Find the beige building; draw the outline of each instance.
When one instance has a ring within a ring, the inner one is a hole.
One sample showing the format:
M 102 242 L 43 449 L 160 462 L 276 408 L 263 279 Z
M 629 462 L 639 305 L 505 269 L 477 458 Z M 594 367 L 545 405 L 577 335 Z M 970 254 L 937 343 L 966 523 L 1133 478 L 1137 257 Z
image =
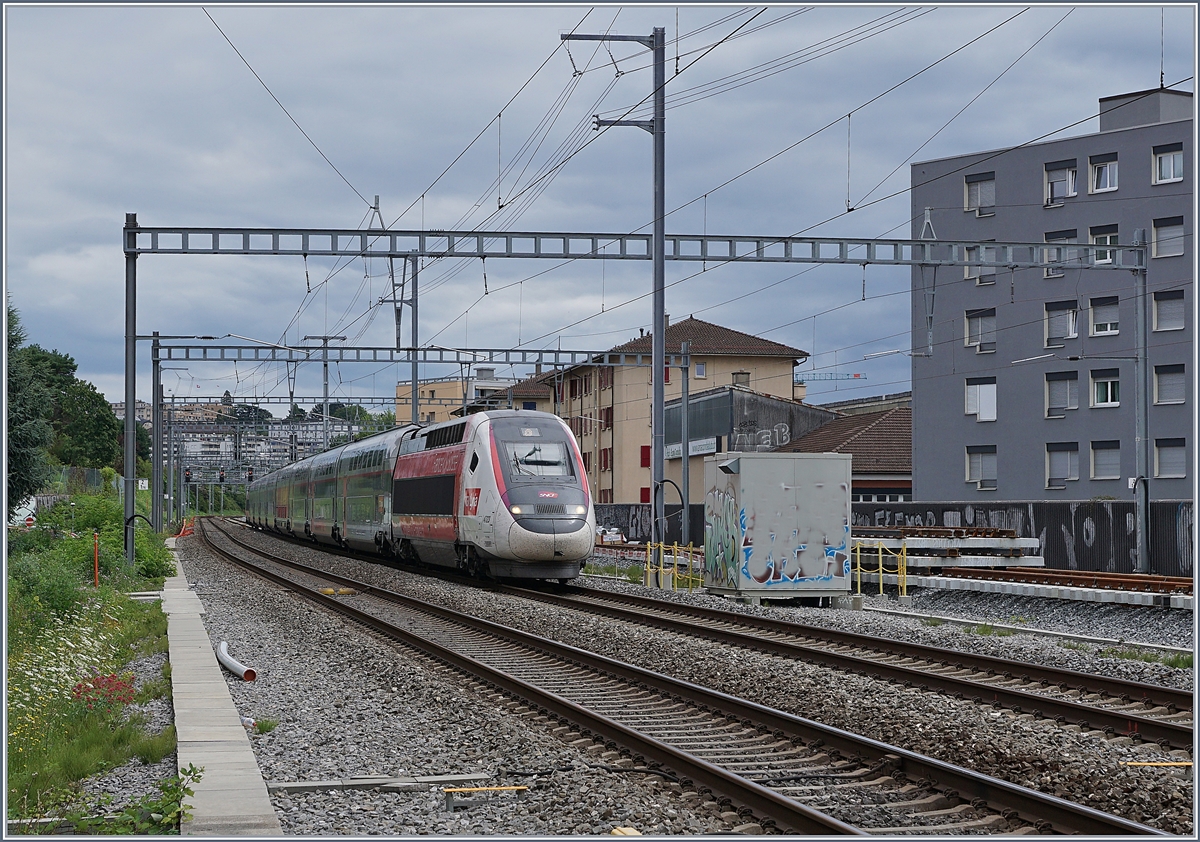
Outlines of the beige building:
M 518 382 L 515 378 L 497 378 L 494 368 L 479 367 L 470 378 L 452 377 L 435 380 L 420 381 L 418 385 L 418 406 L 419 420 L 422 424 L 443 422 L 462 416 L 464 404 L 476 410 L 498 405 L 507 407 L 507 390 Z M 396 387 L 396 403 L 395 412 L 398 423 L 407 423 L 411 417 L 411 385 L 409 381 L 399 381 Z
M 649 367 L 608 367 L 583 364 L 569 368 L 557 376 L 544 374 L 540 383 L 554 382 L 557 413 L 565 419 L 577 436 L 592 489 L 597 503 L 649 503 L 651 498 L 651 371 Z M 690 317 L 666 327 L 666 354 L 679 354 L 682 341 L 690 341 L 689 391 L 693 393 L 731 385 L 791 401 L 793 397 L 793 368 L 809 355 L 804 351 Z M 703 452 L 690 456 L 691 500 L 699 503 L 703 498 Z M 644 334 L 610 351 L 651 354 L 651 334 Z M 664 395 L 668 402 L 681 396 L 681 370 L 669 368 Z M 681 459 L 668 460 L 666 478 L 679 482 Z M 675 502 L 672 490 L 667 490 L 667 502 Z

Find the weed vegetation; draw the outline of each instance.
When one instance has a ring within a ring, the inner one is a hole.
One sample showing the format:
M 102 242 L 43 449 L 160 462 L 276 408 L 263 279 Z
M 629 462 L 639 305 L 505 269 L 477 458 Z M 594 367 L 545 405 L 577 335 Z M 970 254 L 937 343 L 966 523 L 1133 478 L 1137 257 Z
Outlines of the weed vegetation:
M 131 710 L 131 704 L 169 695 L 167 675 L 136 688 L 128 664 L 166 649 L 166 619 L 157 603 L 140 603 L 125 597 L 124 592 L 160 589 L 163 577 L 174 574 L 173 558 L 159 537 L 148 531 L 137 531 L 135 565 L 126 565 L 122 548 L 122 508 L 115 496 L 76 496 L 74 510 L 64 502 L 40 517 L 37 530 L 10 534 L 7 570 L 7 799 L 9 820 L 67 815 L 77 796 L 76 785 L 82 779 L 137 758 L 147 763 L 156 763 L 176 750 L 174 729 L 149 734 L 145 719 Z M 99 587 L 94 584 L 94 534 L 99 534 Z

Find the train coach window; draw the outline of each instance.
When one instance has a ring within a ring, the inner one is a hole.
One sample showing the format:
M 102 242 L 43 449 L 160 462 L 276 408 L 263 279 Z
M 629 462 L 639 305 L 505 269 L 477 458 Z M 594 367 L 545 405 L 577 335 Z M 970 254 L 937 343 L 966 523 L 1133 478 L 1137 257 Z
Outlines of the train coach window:
M 479 462 L 479 456 L 477 452 L 475 454 L 474 452 L 470 461 L 469 468 L 470 472 L 475 472 Z

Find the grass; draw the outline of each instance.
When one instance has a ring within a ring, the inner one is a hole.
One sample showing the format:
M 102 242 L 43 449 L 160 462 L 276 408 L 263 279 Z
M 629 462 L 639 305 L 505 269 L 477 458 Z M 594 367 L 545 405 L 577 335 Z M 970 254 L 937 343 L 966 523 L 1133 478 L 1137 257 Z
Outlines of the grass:
M 154 764 L 176 750 L 175 729 L 147 733 L 145 717 L 129 711 L 126 705 L 170 695 L 169 664 L 163 666 L 163 675 L 135 689 L 132 675 L 122 675 L 130 662 L 167 650 L 167 619 L 158 604 L 134 602 L 121 592 L 154 588 L 175 566 L 159 537 L 140 529 L 136 535 L 136 565 L 125 564 L 120 524 L 123 516 L 119 503 L 111 498 L 77 496 L 74 517 L 62 504 L 39 519 L 40 529 L 12 538 L 7 569 L 7 680 L 8 730 L 6 784 L 9 819 L 62 815 L 79 798 L 78 781 L 135 759 Z M 100 587 L 92 586 L 93 531 L 100 533 Z
M 1170 653 L 1126 647 L 1127 648 L 1107 648 L 1100 651 L 1099 656 L 1142 661 L 1142 662 L 1162 664 L 1175 669 L 1192 669 L 1194 665 L 1194 655 L 1190 653 Z
M 945 621 L 943 619 L 936 617 L 926 617 L 921 620 L 923 625 L 933 627 L 944 625 Z
M 1090 648 L 1087 644 L 1067 639 L 1060 639 L 1059 644 L 1061 647 L 1073 650 L 1082 650 L 1086 651 Z
M 256 733 L 261 734 L 271 733 L 279 724 L 279 720 L 275 719 L 265 718 L 256 720 L 255 729 Z

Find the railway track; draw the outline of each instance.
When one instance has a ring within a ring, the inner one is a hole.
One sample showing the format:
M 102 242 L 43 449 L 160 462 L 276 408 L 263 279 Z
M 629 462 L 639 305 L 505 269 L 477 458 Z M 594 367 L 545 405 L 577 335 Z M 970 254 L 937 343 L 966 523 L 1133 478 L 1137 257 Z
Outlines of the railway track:
M 1187 691 L 907 642 L 892 640 L 621 593 L 570 586 L 553 587 L 553 592 L 501 585 L 497 590 L 549 603 L 763 652 L 875 677 L 890 682 L 929 689 L 1034 716 L 1154 742 L 1168 748 L 1191 749 L 1193 742 L 1193 695 Z
M 1193 579 L 1185 577 L 1173 577 L 1144 574 L 1124 574 L 1068 570 L 963 568 L 946 567 L 942 569 L 941 576 L 956 578 L 1116 590 L 1170 594 L 1193 594 Z
M 1161 831 L 908 751 L 582 650 L 284 559 L 234 539 L 212 541 L 207 524 L 197 532 L 212 551 L 312 601 L 466 673 L 480 690 L 489 686 L 522 702 L 516 710 L 551 728 L 557 719 L 566 735 L 576 734 L 615 771 L 659 772 L 676 778 L 687 790 L 709 790 L 767 828 L 785 832 L 854 835 L 875 834 L 1060 833 L 1165 835 Z M 319 582 L 354 592 L 340 597 L 321 594 Z

